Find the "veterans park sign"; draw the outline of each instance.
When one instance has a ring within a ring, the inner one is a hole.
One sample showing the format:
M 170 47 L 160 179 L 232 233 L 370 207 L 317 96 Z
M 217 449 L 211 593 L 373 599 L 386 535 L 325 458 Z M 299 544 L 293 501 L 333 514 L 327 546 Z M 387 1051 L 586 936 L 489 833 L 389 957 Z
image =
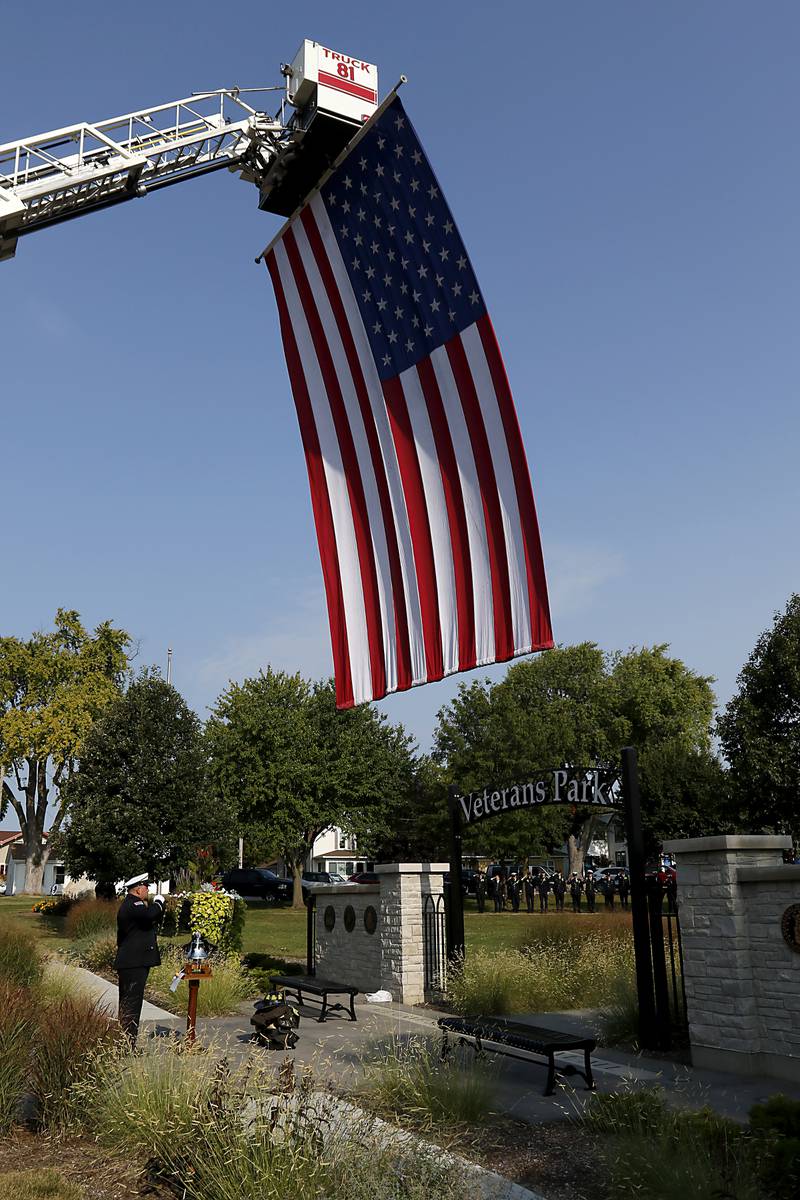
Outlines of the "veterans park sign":
M 508 812 L 548 805 L 575 805 L 618 809 L 622 807 L 620 770 L 597 768 L 574 768 L 565 766 L 536 773 L 531 780 L 502 788 L 489 788 L 454 797 L 462 825 L 472 825 L 484 819 Z

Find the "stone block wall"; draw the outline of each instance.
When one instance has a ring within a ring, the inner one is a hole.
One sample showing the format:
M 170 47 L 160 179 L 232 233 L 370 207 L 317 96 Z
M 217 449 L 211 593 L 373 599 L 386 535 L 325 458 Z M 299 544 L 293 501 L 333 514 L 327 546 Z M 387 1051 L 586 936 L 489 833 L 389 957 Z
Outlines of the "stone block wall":
M 790 838 L 753 835 L 692 839 L 666 843 L 664 848 L 677 856 L 684 971 L 693 1062 L 698 1066 L 800 1081 L 800 955 L 785 942 L 781 930 L 781 916 L 791 904 L 800 903 L 800 867 L 783 865 L 781 851 L 791 845 Z
M 380 876 L 380 885 L 319 885 L 314 889 L 317 896 L 316 940 L 317 975 L 358 987 L 362 992 L 386 989 L 395 1001 L 406 1004 L 421 1003 L 425 998 L 423 952 L 423 897 L 426 893 L 441 894 L 447 864 L 401 863 L 376 865 L 375 870 Z M 373 935 L 367 931 L 363 917 L 369 906 L 377 912 L 377 928 Z M 355 923 L 352 932 L 345 929 L 344 914 L 348 905 L 354 909 Z M 331 932 L 325 929 L 324 914 L 327 907 L 334 908 L 335 922 Z
M 381 987 L 381 944 L 380 887 L 376 885 L 321 885 L 316 888 L 316 972 L 318 976 L 357 987 L 361 992 L 376 991 Z M 370 935 L 366 928 L 364 918 L 368 907 L 372 907 L 379 916 L 376 931 Z M 345 910 L 352 907 L 356 921 L 352 931 L 348 931 L 345 924 Z M 328 908 L 333 908 L 335 921 L 332 931 L 325 928 L 325 913 Z

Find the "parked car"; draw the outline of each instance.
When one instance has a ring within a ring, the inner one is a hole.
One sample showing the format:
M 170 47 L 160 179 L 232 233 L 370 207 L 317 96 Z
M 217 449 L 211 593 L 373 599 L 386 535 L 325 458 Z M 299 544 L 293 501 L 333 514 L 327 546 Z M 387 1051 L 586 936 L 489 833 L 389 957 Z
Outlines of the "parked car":
M 293 884 L 291 879 L 278 876 L 275 872 L 265 868 L 255 868 L 251 869 L 233 868 L 222 875 L 220 882 L 226 889 L 238 892 L 241 896 L 261 899 L 272 903 L 291 900 Z
M 619 866 L 609 866 L 595 869 L 593 873 L 596 884 L 604 883 L 607 879 L 612 878 L 618 881 L 621 876 L 631 877 L 628 868 Z
M 376 884 L 380 882 L 380 876 L 375 872 L 364 871 L 355 873 L 349 876 L 348 882 L 360 884 Z

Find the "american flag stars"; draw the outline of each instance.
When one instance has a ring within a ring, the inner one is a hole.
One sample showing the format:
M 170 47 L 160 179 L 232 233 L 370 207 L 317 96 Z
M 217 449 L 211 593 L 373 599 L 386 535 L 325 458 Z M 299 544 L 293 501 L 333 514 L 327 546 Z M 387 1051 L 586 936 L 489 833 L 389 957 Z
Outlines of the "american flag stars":
M 362 140 L 355 152 L 322 187 L 322 199 L 331 212 L 340 214 L 334 228 L 382 379 L 399 375 L 474 322 L 486 310 L 477 282 L 449 209 L 411 124 L 391 106 Z M 354 190 L 360 201 L 354 207 L 347 198 Z M 387 154 L 395 166 L 386 168 Z

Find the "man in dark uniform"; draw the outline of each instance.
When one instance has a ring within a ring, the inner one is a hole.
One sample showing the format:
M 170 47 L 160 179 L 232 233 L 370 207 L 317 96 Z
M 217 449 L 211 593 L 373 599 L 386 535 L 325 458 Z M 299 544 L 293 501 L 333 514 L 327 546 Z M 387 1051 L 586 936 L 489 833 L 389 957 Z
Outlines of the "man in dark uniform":
M 583 881 L 578 875 L 573 873 L 570 883 L 570 890 L 573 912 L 580 913 L 581 909 L 581 897 L 583 886 Z
M 531 914 L 534 910 L 534 902 L 536 891 L 536 883 L 530 867 L 529 867 L 524 879 L 524 889 L 527 912 Z
M 512 871 L 509 878 L 508 887 L 508 893 L 513 912 L 519 912 L 520 906 L 520 894 L 521 882 L 518 880 L 516 872 Z
M 619 895 L 622 908 L 627 910 L 628 906 L 628 899 L 630 890 L 630 886 L 628 877 L 624 872 L 620 874 L 619 881 Z
M 539 903 L 539 913 L 548 911 L 548 894 L 550 886 L 549 882 L 546 876 L 542 874 L 539 879 L 538 887 Z
M 585 892 L 588 910 L 591 914 L 595 912 L 595 903 L 596 887 L 593 873 L 590 869 L 586 877 L 585 888 Z
M 117 953 L 114 964 L 119 978 L 119 1021 L 132 1046 L 136 1044 L 147 976 L 151 967 L 160 965 L 161 961 L 156 935 L 156 927 L 162 919 L 164 898 L 157 895 L 150 904 L 147 873 L 132 878 L 124 884 L 127 894 L 117 914 Z
M 485 872 L 480 868 L 477 873 L 476 884 L 476 896 L 478 911 L 480 913 L 485 913 L 485 907 L 486 887 Z

